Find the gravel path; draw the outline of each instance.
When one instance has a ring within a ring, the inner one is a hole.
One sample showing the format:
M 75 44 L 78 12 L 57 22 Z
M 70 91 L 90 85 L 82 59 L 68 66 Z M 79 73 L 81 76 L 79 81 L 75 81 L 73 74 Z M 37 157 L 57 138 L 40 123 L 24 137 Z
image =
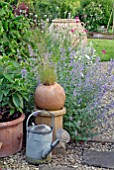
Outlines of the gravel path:
M 22 151 L 12 156 L 0 159 L 0 166 L 2 169 L 3 170 L 58 170 L 56 169 L 63 170 L 67 169 L 70 170 L 74 169 L 79 170 L 105 170 L 105 168 L 95 167 L 90 166 L 90 167 L 86 165 L 82 165 L 81 160 L 82 162 L 82 156 L 85 149 L 92 150 L 90 149 L 101 151 L 114 151 L 114 145 L 113 143 L 101 142 L 97 143 L 93 142 L 88 142 L 90 143 L 71 143 L 67 145 L 67 149 L 65 153 L 53 155 L 52 157 L 52 161 L 50 163 L 46 164 L 41 164 L 36 166 L 27 163 L 25 157 L 25 148 L 22 149 Z M 110 140 L 109 139 L 113 140 L 114 138 L 114 126 L 113 119 L 114 118 L 110 119 L 111 128 L 109 128 L 109 130 L 105 132 L 101 135 L 99 135 L 94 139 L 100 139 L 98 140 L 106 139 Z M 103 71 L 105 71 L 107 66 L 107 63 L 103 63 Z M 112 99 L 114 99 L 114 88 L 111 92 Z M 106 95 L 106 100 L 108 100 L 108 98 L 109 94 Z M 113 110 L 114 112 L 114 109 Z
M 52 161 L 50 163 L 46 164 L 41 164 L 36 166 L 34 165 L 28 164 L 25 159 L 25 149 L 24 149 L 20 152 L 15 155 L 1 159 L 0 161 L 0 165 L 3 169 L 1 170 L 51 170 L 51 169 L 55 170 L 55 168 L 58 168 L 58 170 L 64 170 L 62 169 L 66 167 L 66 170 L 67 170 L 67 168 L 75 170 L 105 170 L 105 168 L 99 168 L 91 166 L 83 165 L 81 164 L 83 152 L 86 149 L 92 149 L 100 151 L 107 151 L 114 150 L 114 148 L 113 144 L 109 143 L 104 144 L 100 143 L 91 143 L 85 144 L 80 143 L 82 144 L 70 144 L 67 146 L 67 150 L 66 153 L 62 154 L 53 155 L 52 157 Z

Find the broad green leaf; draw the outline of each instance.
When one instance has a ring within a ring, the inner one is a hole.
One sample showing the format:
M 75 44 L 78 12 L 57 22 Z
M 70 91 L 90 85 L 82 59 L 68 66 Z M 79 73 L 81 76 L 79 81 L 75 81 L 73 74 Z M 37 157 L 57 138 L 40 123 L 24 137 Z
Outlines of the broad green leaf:
M 19 94 L 17 94 L 18 97 L 20 101 L 20 107 L 23 108 L 23 99 L 21 95 Z
M 1 102 L 3 97 L 3 93 L 1 91 L 0 93 L 0 102 Z
M 1 103 L 3 104 L 2 105 L 3 107 L 7 105 L 7 103 L 9 102 L 5 101 Z
M 2 91 L 5 96 L 7 96 L 7 94 L 8 94 L 10 90 L 7 89 Z
M 1 85 L 3 81 L 3 77 L 1 80 L 0 78 L 0 85 Z
M 10 74 L 5 73 L 3 74 L 5 78 L 9 80 L 11 83 L 13 80 L 12 75 Z
M 30 101 L 28 100 L 30 99 L 25 96 L 22 97 L 27 101 Z
M 4 31 L 1 20 L 0 22 L 0 37 L 3 33 Z
M 18 96 L 17 96 L 15 93 L 12 97 L 13 102 L 16 107 L 19 108 L 20 104 L 20 100 Z
M 13 115 L 15 111 L 14 109 L 10 109 L 10 115 Z
M 13 61 L 12 64 L 16 67 L 20 67 L 20 66 L 17 62 Z
M 21 108 L 18 108 L 18 110 L 22 113 L 23 112 Z

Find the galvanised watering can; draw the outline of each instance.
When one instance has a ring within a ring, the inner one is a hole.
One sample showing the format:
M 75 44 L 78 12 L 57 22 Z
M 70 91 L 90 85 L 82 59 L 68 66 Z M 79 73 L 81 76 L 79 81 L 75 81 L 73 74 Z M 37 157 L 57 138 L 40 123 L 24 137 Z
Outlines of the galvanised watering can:
M 39 111 L 34 112 L 30 115 L 29 116 L 27 120 L 26 126 L 27 134 L 26 151 L 26 158 L 27 162 L 35 164 L 43 163 L 49 161 L 51 158 L 51 152 L 60 141 L 67 143 L 70 139 L 70 134 L 69 136 L 68 132 L 63 129 L 59 129 L 57 132 L 57 139 L 53 142 L 52 143 L 53 137 L 54 119 L 54 115 L 50 112 L 48 112 L 51 115 L 52 119 L 51 126 L 48 126 L 44 124 L 41 124 L 37 125 L 33 124 L 32 126 L 28 126 L 30 118 L 33 116 L 36 116 L 42 112 L 46 112 L 48 111 L 41 110 L 37 110 Z

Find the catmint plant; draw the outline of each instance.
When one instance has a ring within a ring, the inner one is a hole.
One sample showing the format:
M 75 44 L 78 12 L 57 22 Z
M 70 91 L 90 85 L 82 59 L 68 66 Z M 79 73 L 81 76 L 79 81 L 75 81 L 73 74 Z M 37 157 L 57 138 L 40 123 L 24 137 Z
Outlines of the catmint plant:
M 65 105 L 67 110 L 67 113 L 64 118 L 64 125 L 65 129 L 67 129 L 72 137 L 72 139 L 86 139 L 95 135 L 102 132 L 103 130 L 107 130 L 110 126 L 109 125 L 109 119 L 106 115 L 109 110 L 111 110 L 109 117 L 114 114 L 113 112 L 114 104 L 114 100 L 108 95 L 111 101 L 107 102 L 104 99 L 107 92 L 112 90 L 114 87 L 114 76 L 113 72 L 114 66 L 114 60 L 111 60 L 107 69 L 106 73 L 102 73 L 102 63 L 101 63 L 99 58 L 96 58 L 95 50 L 93 48 L 91 43 L 90 46 L 86 47 L 79 46 L 77 51 L 73 50 L 71 50 L 68 55 L 68 51 L 64 49 L 60 49 L 61 55 L 60 61 L 58 63 L 58 79 L 61 84 L 65 90 L 66 94 L 66 101 Z M 94 130 L 97 126 L 102 127 L 105 123 L 105 127 L 100 129 Z
M 68 130 L 73 140 L 82 139 L 86 139 L 92 137 L 97 134 L 103 132 L 102 130 L 107 130 L 110 126 L 109 121 L 113 115 L 114 102 L 109 93 L 114 87 L 114 70 L 113 72 L 114 66 L 114 61 L 111 60 L 106 71 L 107 72 L 102 72 L 102 64 L 99 57 L 97 57 L 95 49 L 93 48 L 93 44 L 91 43 L 87 46 L 81 43 L 82 41 L 83 33 L 79 36 L 78 32 L 72 28 L 68 27 L 66 31 L 62 28 L 62 30 L 55 30 L 47 29 L 45 24 L 43 30 L 36 30 L 39 32 L 35 35 L 39 35 L 39 39 L 35 39 L 37 43 L 37 56 L 38 54 L 37 61 L 38 59 L 37 66 L 37 72 L 40 76 L 40 70 L 38 66 L 42 66 L 42 61 L 49 62 L 52 66 L 56 65 L 57 81 L 59 83 L 63 86 L 66 94 L 66 100 L 65 105 L 67 113 L 64 117 L 64 128 Z M 70 35 L 77 34 L 79 39 L 79 43 L 74 46 L 72 44 Z M 104 98 L 108 92 L 109 102 Z M 46 70 L 46 77 L 48 73 Z M 97 127 L 102 127 L 98 129 Z M 104 128 L 104 124 L 106 125 Z M 108 111 L 111 110 L 111 112 Z

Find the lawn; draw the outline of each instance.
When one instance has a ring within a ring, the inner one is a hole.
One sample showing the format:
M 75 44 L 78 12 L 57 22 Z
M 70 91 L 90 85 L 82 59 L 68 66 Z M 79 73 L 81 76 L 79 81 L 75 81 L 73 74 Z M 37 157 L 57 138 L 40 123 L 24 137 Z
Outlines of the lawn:
M 93 43 L 93 46 L 96 51 L 98 55 L 99 57 L 100 55 L 101 61 L 109 61 L 111 58 L 114 59 L 114 40 L 99 39 L 88 39 L 88 43 L 91 42 Z M 102 50 L 106 51 L 106 53 L 105 53 L 103 53 Z

